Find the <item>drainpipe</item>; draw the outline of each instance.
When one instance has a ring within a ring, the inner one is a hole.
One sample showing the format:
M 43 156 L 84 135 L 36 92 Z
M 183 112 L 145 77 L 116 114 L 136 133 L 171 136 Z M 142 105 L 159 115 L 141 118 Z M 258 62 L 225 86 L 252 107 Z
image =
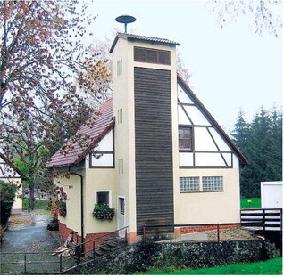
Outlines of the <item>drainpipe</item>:
M 71 175 L 79 176 L 80 178 L 80 201 L 81 219 L 81 241 L 80 239 L 81 247 L 81 253 L 84 253 L 84 244 L 83 246 L 84 238 L 84 214 L 83 191 L 83 175 L 77 173 L 71 172 L 69 167 L 69 171 Z

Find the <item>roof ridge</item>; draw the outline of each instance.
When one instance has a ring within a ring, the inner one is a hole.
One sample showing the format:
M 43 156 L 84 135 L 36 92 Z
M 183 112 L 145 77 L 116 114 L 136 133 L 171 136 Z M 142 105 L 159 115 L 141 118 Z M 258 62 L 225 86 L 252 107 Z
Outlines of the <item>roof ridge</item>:
M 152 44 L 165 45 L 180 45 L 179 43 L 169 39 L 165 38 L 150 36 L 146 36 L 133 34 L 117 32 L 117 33 L 113 41 L 113 43 L 110 49 L 110 53 L 112 53 L 115 46 L 119 38 L 127 39 L 131 40 L 135 40 L 151 42 Z

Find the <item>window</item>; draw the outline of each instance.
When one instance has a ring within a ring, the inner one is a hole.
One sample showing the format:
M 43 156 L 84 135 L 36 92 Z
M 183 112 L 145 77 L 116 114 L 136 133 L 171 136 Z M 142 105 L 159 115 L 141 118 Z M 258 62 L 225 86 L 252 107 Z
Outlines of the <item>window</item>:
M 121 125 L 122 123 L 122 109 L 119 110 L 120 117 L 119 117 Z
M 114 155 L 113 151 L 96 151 L 92 154 L 90 154 L 89 167 L 92 168 L 113 168 L 114 166 L 114 158 L 113 160 Z
M 119 175 L 123 175 L 123 159 L 118 159 L 118 167 Z
M 223 191 L 223 177 L 221 176 L 204 176 L 202 177 L 203 191 Z
M 186 126 L 179 126 L 179 149 L 181 150 L 185 150 L 192 151 L 193 149 L 193 136 L 192 127 Z
M 117 119 L 117 123 L 120 124 L 122 123 L 122 109 L 119 109 L 117 112 L 118 116 Z
M 119 202 L 120 214 L 123 215 L 125 214 L 125 202 L 124 198 L 119 198 Z
M 122 72 L 122 61 L 120 60 L 118 61 L 117 62 L 117 76 L 120 76 Z
M 200 191 L 199 182 L 199 177 L 193 176 L 195 177 L 180 177 L 180 192 L 189 192 Z
M 109 198 L 109 191 L 100 191 L 96 193 L 96 202 L 98 205 L 102 205 L 105 204 L 109 206 L 110 203 Z
M 167 65 L 171 65 L 171 55 L 170 51 L 161 50 L 149 48 L 138 47 L 134 47 L 134 59 L 135 61 L 144 62 L 154 63 Z

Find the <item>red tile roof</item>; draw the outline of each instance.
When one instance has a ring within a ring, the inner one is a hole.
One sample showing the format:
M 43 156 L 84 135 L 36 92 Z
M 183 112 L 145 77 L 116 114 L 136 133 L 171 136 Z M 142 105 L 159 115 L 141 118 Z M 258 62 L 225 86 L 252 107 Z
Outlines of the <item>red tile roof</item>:
M 61 149 L 56 152 L 46 166 L 49 167 L 61 167 L 74 165 L 79 163 L 83 159 L 84 159 L 90 150 L 94 148 L 99 141 L 113 128 L 114 122 L 113 117 L 112 102 L 112 98 L 101 105 L 98 111 L 82 126 L 80 128 L 74 137 L 68 140 Z

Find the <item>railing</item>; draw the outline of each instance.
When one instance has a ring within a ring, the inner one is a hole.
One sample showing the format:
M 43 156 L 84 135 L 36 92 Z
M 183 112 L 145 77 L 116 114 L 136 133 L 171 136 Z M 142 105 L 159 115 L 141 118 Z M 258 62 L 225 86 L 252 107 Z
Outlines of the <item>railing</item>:
M 149 224 L 143 225 L 142 230 L 143 228 L 143 233 L 142 237 L 145 241 L 149 235 L 153 235 L 153 232 L 158 231 L 159 234 L 164 233 L 168 233 L 169 231 L 167 230 L 172 229 L 172 230 L 176 227 L 211 227 L 206 230 L 205 228 L 203 232 L 210 231 L 215 231 L 216 229 L 216 240 L 219 242 L 221 240 L 220 235 L 220 230 L 222 229 L 231 228 L 228 226 L 236 226 L 241 224 L 235 222 L 234 223 L 230 223 L 202 224 L 153 224 Z M 191 233 L 195 232 L 193 228 Z M 199 233 L 200 231 L 195 230 Z
M 282 208 L 268 208 L 264 209 L 242 209 L 240 214 L 241 220 L 241 226 L 245 227 L 252 230 L 265 232 L 268 231 L 278 231 L 282 232 Z
M 0 268 L 1 266 L 0 273 L 2 274 L 6 273 L 7 274 L 21 274 L 36 273 L 41 274 L 48 273 L 59 274 L 64 272 L 64 268 L 70 266 L 70 257 L 63 257 L 62 255 L 58 256 L 54 256 L 54 251 L 44 251 L 40 252 L 0 252 L 1 257 L 0 262 Z M 74 264 L 74 257 L 72 262 Z M 12 267 L 8 266 L 12 264 Z M 44 269 L 46 265 L 46 270 Z
M 78 250 L 79 249 L 86 249 L 87 244 L 92 244 L 91 250 L 87 251 L 85 251 L 76 257 L 76 264 L 64 270 L 63 273 L 67 273 L 71 271 L 72 270 L 79 269 L 80 271 L 80 267 L 94 261 L 95 260 L 97 255 L 96 254 L 97 246 L 101 245 L 99 243 L 107 239 L 113 238 L 117 236 L 121 231 L 125 231 L 125 235 L 124 237 L 126 241 L 127 239 L 127 233 L 128 225 L 113 232 L 112 232 L 96 236 L 94 240 L 89 240 L 77 245 Z
M 0 274 L 43 274 L 59 274 L 66 273 L 74 269 L 79 268 L 83 265 L 88 263 L 92 261 L 96 258 L 96 253 L 95 251 L 97 246 L 96 241 L 100 242 L 107 237 L 108 238 L 114 237 L 122 231 L 125 230 L 125 238 L 126 238 L 128 226 L 122 228 L 110 233 L 97 236 L 94 240 L 89 240 L 84 242 L 80 244 L 75 245 L 75 255 L 73 256 L 64 257 L 63 255 L 54 255 L 56 251 L 28 252 L 0 252 L 1 257 L 0 262 Z M 88 243 L 92 243 L 93 248 L 89 251 L 83 253 L 81 252 L 82 246 L 86 246 Z M 13 268 L 9 267 L 11 264 Z

